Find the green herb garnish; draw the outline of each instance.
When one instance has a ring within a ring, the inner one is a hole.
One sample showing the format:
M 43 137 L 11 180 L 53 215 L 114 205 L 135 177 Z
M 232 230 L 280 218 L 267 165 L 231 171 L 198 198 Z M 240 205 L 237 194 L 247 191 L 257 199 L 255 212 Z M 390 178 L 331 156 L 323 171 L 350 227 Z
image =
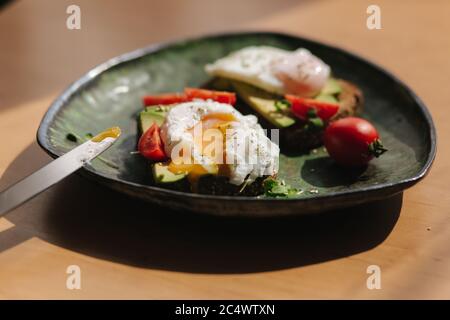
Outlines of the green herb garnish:
M 294 196 L 298 194 L 299 194 L 299 190 L 288 185 L 283 181 L 278 180 L 270 178 L 266 180 L 265 179 L 263 187 L 265 195 L 271 197 L 285 197 Z
M 284 99 L 282 100 L 278 100 L 274 102 L 274 105 L 278 112 L 282 112 L 289 108 L 290 108 L 291 105 L 290 102 Z
M 317 112 L 317 110 L 311 107 L 310 107 L 307 112 L 307 115 L 308 119 L 313 118 L 314 118 L 318 117 Z
M 312 131 L 319 131 L 323 129 L 324 129 L 325 125 L 324 121 L 317 115 L 317 113 L 316 109 L 312 108 L 310 108 L 307 112 L 307 123 L 305 126 L 305 130 Z
M 90 133 L 85 134 L 84 137 L 81 136 L 73 132 L 66 134 L 66 139 L 73 142 L 84 142 L 93 138 L 93 135 Z
M 68 133 L 66 136 L 66 139 L 73 142 L 77 142 L 78 140 L 78 139 L 77 135 L 76 135 L 72 133 Z
M 317 129 L 323 129 L 324 127 L 324 123 L 322 119 L 318 117 L 314 117 L 309 119 L 308 122 L 311 126 Z

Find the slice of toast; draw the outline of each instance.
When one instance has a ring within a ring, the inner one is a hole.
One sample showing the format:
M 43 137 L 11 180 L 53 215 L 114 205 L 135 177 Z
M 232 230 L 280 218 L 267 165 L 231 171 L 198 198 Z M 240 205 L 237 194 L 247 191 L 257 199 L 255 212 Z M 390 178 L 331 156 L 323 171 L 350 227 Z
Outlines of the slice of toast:
M 207 84 L 208 87 L 220 90 L 227 90 L 236 91 L 240 100 L 237 107 L 242 113 L 252 113 L 257 115 L 260 123 L 265 129 L 280 128 L 280 147 L 283 151 L 304 152 L 322 145 L 322 139 L 323 131 L 319 130 L 311 130 L 307 123 L 297 118 L 288 111 L 281 113 L 275 108 L 275 101 L 284 99 L 283 97 L 272 94 L 260 89 L 238 81 L 221 78 L 215 78 Z M 338 113 L 330 120 L 333 121 L 342 118 L 359 114 L 362 110 L 363 104 L 363 95 L 360 89 L 354 84 L 348 81 L 341 79 L 333 79 L 333 82 L 337 83 L 340 88 L 331 98 L 339 103 L 340 107 Z M 265 113 L 261 113 L 261 108 L 266 108 Z
M 339 111 L 332 120 L 336 120 L 340 118 L 351 116 L 361 113 L 363 108 L 364 100 L 362 91 L 354 84 L 345 80 L 339 79 L 338 78 L 338 82 L 342 89 L 341 93 L 338 95 L 338 99 L 340 107 Z
M 204 194 L 219 195 L 256 196 L 264 193 L 264 181 L 268 178 L 275 178 L 275 176 L 268 176 L 260 177 L 250 183 L 245 183 L 241 185 L 236 185 L 229 183 L 229 179 L 225 176 L 211 175 L 203 175 L 193 186 L 187 176 L 177 175 L 167 171 L 167 163 L 157 163 L 151 163 L 152 170 L 152 183 L 156 185 L 163 186 L 168 189 L 187 192 L 192 192 Z M 173 105 L 166 105 L 164 106 L 154 106 L 148 107 L 139 113 L 139 126 L 141 133 L 147 131 L 153 123 L 161 125 L 167 115 L 168 111 Z M 167 175 L 171 176 L 168 179 Z

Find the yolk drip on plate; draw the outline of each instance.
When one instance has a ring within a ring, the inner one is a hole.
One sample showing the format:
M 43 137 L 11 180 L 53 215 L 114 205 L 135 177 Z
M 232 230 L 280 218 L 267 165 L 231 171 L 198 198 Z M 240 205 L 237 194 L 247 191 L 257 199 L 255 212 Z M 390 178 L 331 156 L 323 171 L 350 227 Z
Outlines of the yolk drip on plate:
M 188 175 L 188 178 L 194 187 L 200 176 L 207 174 L 224 175 L 228 175 L 228 167 L 225 163 L 226 156 L 225 152 L 226 130 L 231 123 L 236 121 L 236 119 L 231 113 L 211 113 L 202 117 L 200 121 L 192 128 L 187 131 L 193 136 L 195 145 L 199 148 L 202 156 L 207 157 L 212 160 L 212 164 L 204 165 L 196 163 L 192 158 L 190 163 L 183 163 L 170 161 L 168 168 L 170 171 L 176 174 L 184 173 Z M 214 137 L 218 137 L 219 133 L 222 140 L 220 144 L 217 144 Z M 220 146 L 223 150 L 216 150 L 215 146 Z
M 91 141 L 96 142 L 100 142 L 109 137 L 112 138 L 117 138 L 119 137 L 121 133 L 121 129 L 118 127 L 112 127 L 100 133 L 91 139 Z

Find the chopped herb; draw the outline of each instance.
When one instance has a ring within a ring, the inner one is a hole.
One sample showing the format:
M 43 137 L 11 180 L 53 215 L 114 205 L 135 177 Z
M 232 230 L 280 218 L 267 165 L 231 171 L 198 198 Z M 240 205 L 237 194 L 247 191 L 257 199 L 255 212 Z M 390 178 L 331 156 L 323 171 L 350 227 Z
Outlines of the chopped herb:
M 78 139 L 76 135 L 72 133 L 69 133 L 66 135 L 66 139 L 73 142 L 77 142 L 78 140 Z
M 325 125 L 323 120 L 317 115 L 317 111 L 313 108 L 310 108 L 307 113 L 307 123 L 305 127 L 305 130 L 310 131 L 319 131 L 323 129 L 324 129 Z
M 277 184 L 278 186 L 278 184 L 277 180 L 273 179 L 268 179 L 264 181 L 264 191 L 266 192 L 271 191 Z
M 289 108 L 290 108 L 291 105 L 289 101 L 282 99 L 284 100 L 279 100 L 275 101 L 274 105 L 278 112 L 282 112 Z
M 268 179 L 264 181 L 264 192 L 266 196 L 273 197 L 287 197 L 296 195 L 300 193 L 299 190 L 288 185 L 283 181 L 278 180 L 274 179 Z
M 84 138 L 77 134 L 72 132 L 73 133 L 69 133 L 66 135 L 66 139 L 73 142 L 80 142 L 78 141 L 84 142 L 88 140 L 93 138 L 93 135 L 90 133 L 85 134 L 84 137 Z
M 324 127 L 324 123 L 322 119 L 318 117 L 313 117 L 315 118 L 309 118 L 308 122 L 310 125 L 311 126 L 317 129 L 322 129 Z
M 311 107 L 310 107 L 307 112 L 307 115 L 308 119 L 312 118 L 316 118 L 318 117 L 317 112 L 317 110 Z

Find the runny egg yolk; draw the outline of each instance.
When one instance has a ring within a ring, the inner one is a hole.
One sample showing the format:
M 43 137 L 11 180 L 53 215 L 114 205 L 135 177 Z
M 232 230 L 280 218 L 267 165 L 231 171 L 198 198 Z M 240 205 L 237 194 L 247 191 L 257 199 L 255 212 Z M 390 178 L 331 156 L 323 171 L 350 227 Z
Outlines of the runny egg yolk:
M 118 127 L 112 127 L 100 133 L 91 139 L 91 141 L 96 142 L 100 142 L 109 137 L 117 139 L 120 135 L 121 133 L 121 129 Z
M 194 143 L 198 146 L 202 156 L 206 156 L 213 160 L 213 164 L 205 168 L 205 166 L 195 163 L 192 158 L 190 163 L 182 163 L 170 161 L 168 169 L 175 174 L 186 173 L 191 183 L 195 186 L 200 176 L 207 174 L 228 175 L 228 168 L 225 164 L 225 150 L 226 130 L 231 122 L 235 122 L 236 118 L 231 113 L 209 113 L 211 114 L 204 115 L 196 125 L 187 131 L 194 137 Z M 222 146 L 222 150 L 216 150 L 208 146 L 215 143 L 214 139 L 211 139 L 210 135 L 206 134 L 209 129 L 214 129 L 219 130 L 222 138 L 222 143 L 218 145 Z M 216 159 L 218 154 L 222 156 L 222 159 Z

